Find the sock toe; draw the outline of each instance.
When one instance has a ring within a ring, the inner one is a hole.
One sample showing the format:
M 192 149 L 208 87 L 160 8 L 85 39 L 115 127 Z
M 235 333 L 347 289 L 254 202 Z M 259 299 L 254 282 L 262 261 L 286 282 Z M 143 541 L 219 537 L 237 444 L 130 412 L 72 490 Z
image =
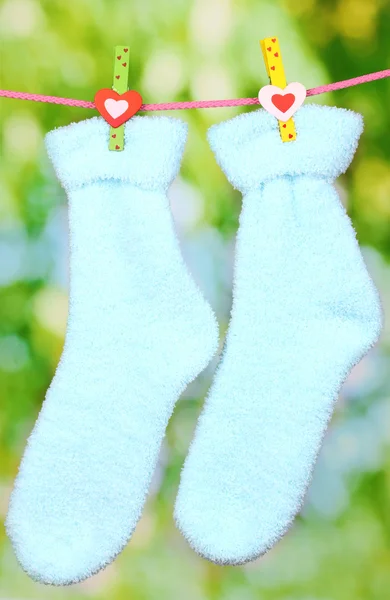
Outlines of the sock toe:
M 100 570 L 105 562 L 110 562 L 110 555 L 105 552 L 95 535 L 86 527 L 77 526 L 78 536 L 70 536 L 68 531 L 65 535 L 53 528 L 49 529 L 40 523 L 33 524 L 29 519 L 14 519 L 12 512 L 7 520 L 7 533 L 13 544 L 17 558 L 22 568 L 31 578 L 40 583 L 55 585 L 69 585 L 80 581 Z M 108 558 L 104 561 L 105 554 Z
M 239 565 L 256 559 L 266 553 L 285 532 L 286 527 L 282 527 L 282 523 L 290 522 L 293 517 L 280 519 L 277 510 L 266 510 L 261 507 L 240 505 L 240 498 L 231 498 L 230 502 L 223 502 L 223 511 L 217 510 L 221 503 L 214 500 L 208 501 L 207 497 L 201 498 L 194 493 L 189 494 L 184 491 L 179 493 L 176 503 L 175 512 L 175 518 L 177 526 L 192 548 L 204 558 L 221 565 Z

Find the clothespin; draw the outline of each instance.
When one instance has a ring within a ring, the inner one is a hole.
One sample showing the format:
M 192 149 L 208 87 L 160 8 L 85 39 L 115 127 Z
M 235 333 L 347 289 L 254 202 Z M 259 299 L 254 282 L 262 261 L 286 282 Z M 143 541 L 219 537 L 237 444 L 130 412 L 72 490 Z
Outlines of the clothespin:
M 268 37 L 260 41 L 260 45 L 262 50 L 266 68 L 271 84 L 280 88 L 284 89 L 287 85 L 283 63 L 278 38 L 276 37 Z M 279 127 L 282 140 L 284 142 L 294 141 L 297 136 L 294 121 L 292 117 L 291 117 L 285 122 L 279 120 Z
M 114 59 L 113 80 L 112 89 L 121 95 L 128 91 L 129 59 L 129 48 L 126 46 L 116 46 L 115 49 Z M 124 146 L 124 124 L 116 128 L 110 126 L 110 137 L 109 148 L 110 150 L 119 151 L 123 150 Z
M 124 148 L 124 123 L 134 115 L 138 111 L 142 104 L 142 98 L 140 94 L 134 90 L 128 90 L 129 58 L 129 46 L 115 46 L 113 84 L 112 89 L 106 88 L 99 90 L 95 96 L 95 105 L 97 109 L 106 121 L 110 124 L 109 139 L 109 150 L 114 151 L 122 151 Z

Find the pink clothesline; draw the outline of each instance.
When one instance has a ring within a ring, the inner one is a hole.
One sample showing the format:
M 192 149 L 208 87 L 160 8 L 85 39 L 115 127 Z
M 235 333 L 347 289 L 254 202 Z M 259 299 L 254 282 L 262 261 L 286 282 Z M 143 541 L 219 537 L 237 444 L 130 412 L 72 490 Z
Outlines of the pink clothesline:
M 150 104 L 143 104 L 139 110 L 143 111 L 174 110 L 198 108 L 210 108 L 254 105 L 259 104 L 258 97 L 253 98 L 241 98 L 237 99 L 178 102 Z M 77 107 L 95 109 L 95 103 L 81 100 L 34 94 L 4 90 L 0 90 L 0 97 L 5 97 L 24 100 L 57 104 Z M 386 69 L 381 71 L 342 81 L 314 88 L 307 90 L 307 96 L 312 96 L 353 86 L 384 78 L 390 77 L 390 69 Z

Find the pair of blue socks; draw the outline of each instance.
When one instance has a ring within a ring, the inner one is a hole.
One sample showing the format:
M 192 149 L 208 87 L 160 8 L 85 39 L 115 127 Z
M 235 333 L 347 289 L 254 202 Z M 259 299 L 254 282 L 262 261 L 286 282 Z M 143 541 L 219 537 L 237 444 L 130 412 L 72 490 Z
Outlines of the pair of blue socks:
M 177 400 L 188 384 L 203 370 L 217 351 L 219 334 L 216 317 L 187 271 L 174 230 L 166 192 L 179 170 L 187 134 L 187 125 L 173 118 L 134 116 L 125 126 L 125 151 L 118 153 L 108 151 L 109 127 L 101 117 L 52 131 L 46 138 L 48 153 L 69 200 L 70 244 L 70 306 L 64 352 L 27 445 L 11 498 L 6 527 L 22 567 L 36 580 L 61 586 L 83 580 L 113 561 L 129 540 L 142 511 L 168 421 Z M 351 369 L 377 340 L 382 326 L 379 297 L 365 267 L 351 223 L 332 184 L 351 162 L 362 130 L 362 117 L 348 110 L 307 105 L 294 115 L 298 136 L 294 143 L 282 143 L 276 119 L 261 109 L 210 128 L 208 138 L 217 160 L 232 185 L 244 194 L 237 238 L 232 312 L 225 347 L 181 474 L 175 512 L 177 526 L 198 554 L 219 564 L 239 564 L 255 559 L 272 547 L 288 528 L 300 508 L 339 389 Z

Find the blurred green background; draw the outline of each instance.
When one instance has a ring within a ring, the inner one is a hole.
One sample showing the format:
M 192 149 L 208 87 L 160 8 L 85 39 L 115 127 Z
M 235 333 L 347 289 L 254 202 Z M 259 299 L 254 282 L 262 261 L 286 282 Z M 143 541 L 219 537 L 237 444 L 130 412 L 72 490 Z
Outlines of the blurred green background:
M 390 333 L 386 326 L 379 345 L 353 371 L 343 389 L 302 513 L 289 533 L 265 558 L 241 567 L 218 567 L 196 556 L 173 525 L 172 510 L 181 468 L 215 363 L 188 388 L 171 419 L 146 509 L 129 546 L 109 568 L 82 584 L 59 589 L 34 584 L 19 568 L 2 526 L 0 530 L 0 599 L 63 599 L 158 600 L 383 600 L 390 597 L 390 377 L 388 369 Z M 4 0 L 0 1 L 1 88 L 90 100 L 98 88 L 111 86 L 114 45 L 127 43 L 131 49 L 130 86 L 142 92 L 145 102 L 254 96 L 267 81 L 258 39 L 272 35 L 279 35 L 288 81 L 301 81 L 308 88 L 390 67 L 390 3 L 386 0 L 73 0 Z M 10 490 L 28 436 L 56 367 L 62 348 L 67 317 L 68 263 L 66 199 L 44 154 L 43 137 L 48 130 L 93 116 L 95 111 L 0 98 L 1 132 L 0 175 L 0 516 L 4 522 Z M 169 193 L 181 247 L 191 271 L 218 314 L 222 333 L 226 330 L 231 300 L 232 260 L 241 199 L 222 175 L 206 142 L 206 130 L 210 125 L 250 109 L 237 108 L 171 112 L 190 123 L 190 134 L 180 174 Z M 317 97 L 315 101 L 353 109 L 364 115 L 366 128 L 351 168 L 337 185 L 353 221 L 368 267 L 380 291 L 385 312 L 390 311 L 390 85 L 388 79 Z

